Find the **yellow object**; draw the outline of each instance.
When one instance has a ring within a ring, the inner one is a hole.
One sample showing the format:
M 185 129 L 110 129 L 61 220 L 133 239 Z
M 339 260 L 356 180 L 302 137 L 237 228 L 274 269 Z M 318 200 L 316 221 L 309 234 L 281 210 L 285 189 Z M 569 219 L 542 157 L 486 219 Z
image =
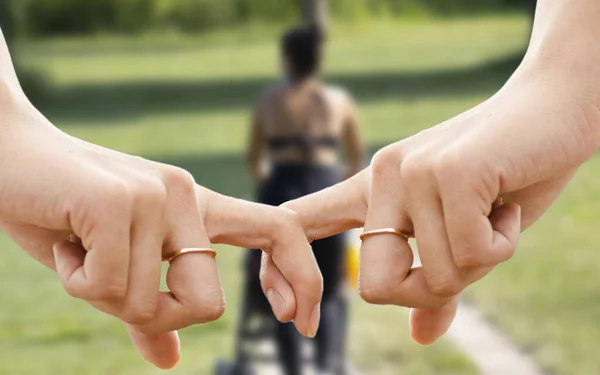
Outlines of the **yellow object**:
M 346 268 L 346 276 L 351 285 L 356 289 L 358 285 L 359 263 L 359 247 L 353 243 L 349 243 L 346 250 L 345 262 Z

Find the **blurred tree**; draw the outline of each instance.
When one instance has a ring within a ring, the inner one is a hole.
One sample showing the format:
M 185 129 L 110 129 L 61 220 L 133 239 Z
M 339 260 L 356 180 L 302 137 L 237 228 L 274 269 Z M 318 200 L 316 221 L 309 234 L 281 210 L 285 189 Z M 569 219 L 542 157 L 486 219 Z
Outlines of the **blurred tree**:
M 33 102 L 45 94 L 48 87 L 48 83 L 45 76 L 41 72 L 23 67 L 19 60 L 19 54 L 15 52 L 15 39 L 22 37 L 23 29 L 23 25 L 19 28 L 17 13 L 21 6 L 27 5 L 25 0 L 0 0 L 0 27 L 7 43 L 11 51 L 11 57 L 22 89 Z
M 13 36 L 12 22 L 10 22 L 9 11 L 9 7 L 8 0 L 0 0 L 0 27 L 1 29 L 8 44 Z
M 328 15 L 327 8 L 327 0 L 304 0 L 302 8 L 303 12 L 302 17 L 304 24 L 310 24 L 318 26 L 325 32 L 327 28 Z
M 287 22 L 298 18 L 298 14 L 302 12 L 302 21 L 327 26 L 329 17 L 350 21 L 383 14 L 403 17 L 422 16 L 427 14 L 447 16 L 497 11 L 502 8 L 515 8 L 533 10 L 536 0 L 316 0 L 259 1 L 255 0 L 0 0 L 0 16 L 6 33 L 6 15 L 15 26 L 10 28 L 15 38 L 46 36 L 61 34 L 87 34 L 107 31 L 129 33 L 142 32 L 155 28 L 174 28 L 188 32 L 199 32 L 214 28 L 223 27 L 249 22 Z M 8 6 L 11 12 L 4 12 Z

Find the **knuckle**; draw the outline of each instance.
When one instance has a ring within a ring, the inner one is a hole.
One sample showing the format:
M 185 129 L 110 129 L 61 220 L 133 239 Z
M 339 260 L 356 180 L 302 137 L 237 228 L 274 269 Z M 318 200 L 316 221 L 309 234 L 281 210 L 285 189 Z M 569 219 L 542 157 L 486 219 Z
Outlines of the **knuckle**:
M 92 283 L 91 288 L 95 290 L 96 298 L 100 300 L 117 300 L 125 298 L 127 291 L 127 282 L 121 282 L 115 280 L 115 281 L 102 282 Z
M 106 182 L 102 189 L 105 201 L 111 204 L 115 204 L 126 208 L 126 203 L 132 202 L 133 198 L 133 193 L 129 185 L 125 181 L 117 179 L 114 179 L 109 182 Z
M 388 283 L 377 281 L 372 278 L 359 277 L 358 292 L 360 296 L 365 302 L 378 305 L 390 303 L 393 297 L 393 287 L 388 284 Z
M 417 155 L 412 155 L 404 159 L 400 167 L 400 175 L 403 181 L 420 181 L 427 176 L 428 172 L 426 166 L 426 159 L 421 157 Z
M 399 167 L 402 161 L 402 148 L 399 146 L 402 144 L 394 144 L 383 148 L 376 152 L 373 157 L 371 162 L 372 170 L 373 175 L 375 179 L 385 177 L 389 175 L 391 170 L 392 172 L 395 168 Z
M 471 269 L 485 267 L 495 266 L 510 259 L 514 254 L 516 249 L 515 246 L 508 246 L 498 251 L 494 251 L 490 249 L 484 252 L 480 252 L 468 249 L 462 251 L 457 255 L 454 256 L 454 262 L 459 269 Z
M 472 251 L 461 252 L 461 254 L 455 257 L 455 263 L 457 267 L 462 269 L 467 268 L 472 268 L 479 267 L 485 265 L 485 263 L 483 259 Z
M 386 304 L 391 300 L 391 295 L 389 291 L 385 288 L 381 289 L 382 288 L 374 288 L 371 286 L 360 285 L 358 289 L 358 293 L 363 300 L 368 303 L 377 305 Z
M 304 232 L 299 214 L 290 209 L 280 207 L 279 206 L 271 217 L 271 221 L 267 232 L 264 234 L 268 242 L 265 247 L 268 248 L 274 247 L 279 238 L 289 238 L 289 235 L 295 231 L 300 231 L 304 237 Z
M 299 214 L 294 211 L 286 208 L 282 208 L 277 211 L 281 213 L 277 216 L 276 223 L 277 227 L 281 229 L 286 228 L 302 228 L 301 222 Z
M 432 164 L 432 172 L 438 181 L 450 181 L 458 178 L 468 164 L 463 162 L 462 158 L 458 152 L 453 150 L 444 150 L 436 159 Z
M 450 276 L 445 276 L 436 277 L 429 281 L 429 287 L 432 293 L 437 296 L 442 298 L 446 298 L 454 296 L 461 292 L 463 288 L 460 281 L 458 277 Z
M 192 318 L 195 323 L 205 323 L 214 321 L 222 317 L 226 309 L 226 299 L 222 291 L 218 293 L 212 293 L 197 300 L 192 309 Z
M 213 321 L 217 320 L 222 317 L 225 312 L 226 308 L 226 302 L 224 297 L 222 297 L 213 305 L 210 307 L 206 313 L 206 319 L 209 321 Z
M 82 298 L 79 288 L 76 287 L 71 283 L 68 282 L 63 285 L 65 291 L 70 297 L 77 298 Z
M 495 265 L 502 262 L 510 260 L 515 254 L 516 252 L 516 245 L 510 245 L 512 246 L 507 246 L 504 250 L 500 252 L 500 257 L 496 263 L 493 265 Z
M 134 306 L 127 306 L 124 310 L 121 315 L 121 319 L 125 322 L 134 325 L 143 325 L 148 323 L 152 321 L 155 315 L 154 309 L 151 309 L 141 306 L 132 305 Z
M 143 198 L 152 203 L 152 205 L 158 205 L 163 204 L 167 199 L 167 192 L 166 188 L 162 182 L 155 180 L 150 180 L 144 182 L 142 186 L 142 194 Z
M 378 267 L 365 267 L 360 269 L 358 284 L 358 292 L 362 299 L 371 304 L 395 304 L 400 303 L 398 292 L 407 276 L 408 275 L 400 271 L 395 267 L 387 267 L 382 265 Z
M 165 168 L 164 175 L 164 183 L 168 189 L 173 189 L 187 196 L 195 196 L 195 181 L 193 176 L 187 171 L 181 168 L 169 166 Z
M 315 272 L 309 271 L 302 277 L 302 283 L 300 284 L 304 289 L 303 294 L 313 297 L 315 300 L 321 297 L 323 289 L 323 278 L 320 272 L 316 268 Z

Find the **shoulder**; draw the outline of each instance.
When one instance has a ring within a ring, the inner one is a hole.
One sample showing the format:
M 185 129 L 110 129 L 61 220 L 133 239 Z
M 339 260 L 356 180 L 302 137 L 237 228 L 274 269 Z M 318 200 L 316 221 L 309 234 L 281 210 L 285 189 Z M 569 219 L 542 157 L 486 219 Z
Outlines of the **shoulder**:
M 282 94 L 283 90 L 283 85 L 280 83 L 272 83 L 263 88 L 259 94 L 258 99 L 255 104 L 255 108 L 258 110 L 262 108 L 266 105 L 271 102 Z
M 353 117 L 356 110 L 355 107 L 354 101 L 349 91 L 340 86 L 331 85 L 327 85 L 328 96 L 335 107 L 342 117 L 346 118 L 348 116 Z
M 337 103 L 345 105 L 352 105 L 353 101 L 351 95 L 347 90 L 340 86 L 332 85 L 326 85 L 326 91 L 328 95 L 331 99 Z

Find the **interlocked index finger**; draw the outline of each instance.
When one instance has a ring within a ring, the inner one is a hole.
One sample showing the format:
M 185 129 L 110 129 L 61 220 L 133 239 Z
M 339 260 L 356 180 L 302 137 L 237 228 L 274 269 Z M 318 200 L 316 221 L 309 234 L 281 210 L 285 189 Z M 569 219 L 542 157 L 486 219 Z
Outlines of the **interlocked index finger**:
M 362 227 L 366 218 L 370 180 L 370 169 L 368 168 L 345 181 L 328 188 L 301 198 L 288 202 L 281 205 L 296 212 L 308 239 L 313 240 L 325 238 L 352 229 Z
M 284 300 L 283 308 L 273 306 L 277 312 L 277 316 L 281 319 L 292 316 L 296 326 L 301 333 L 308 336 L 314 336 L 318 323 L 317 312 L 322 292 L 322 278 L 312 251 L 296 214 L 291 210 L 249 202 L 224 196 L 198 186 L 197 191 L 206 229 L 211 242 L 220 243 L 249 248 L 259 248 L 269 254 L 271 260 L 276 267 L 271 267 L 261 274 L 264 290 L 274 289 Z M 284 282 L 288 283 L 294 295 L 289 294 L 290 289 Z

